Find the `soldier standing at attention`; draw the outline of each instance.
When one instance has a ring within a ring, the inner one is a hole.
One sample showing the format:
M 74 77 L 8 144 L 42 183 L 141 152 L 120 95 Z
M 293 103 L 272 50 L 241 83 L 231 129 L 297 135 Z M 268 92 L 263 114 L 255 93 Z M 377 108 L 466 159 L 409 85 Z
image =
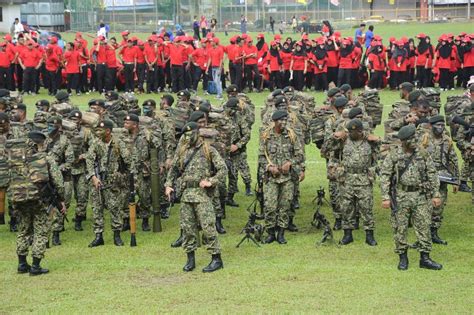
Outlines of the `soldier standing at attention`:
M 182 245 L 187 254 L 187 262 L 183 268 L 186 273 L 195 269 L 195 251 L 197 247 L 197 237 L 195 232 L 200 224 L 203 232 L 203 242 L 207 249 L 212 255 L 212 259 L 208 266 L 204 268 L 202 272 L 213 272 L 223 267 L 220 248 L 215 225 L 215 214 L 212 202 L 212 197 L 216 188 L 224 179 L 227 173 L 227 169 L 224 161 L 213 147 L 203 141 L 199 136 L 198 125 L 193 122 L 188 122 L 183 129 L 183 143 L 178 147 L 178 151 L 175 155 L 165 185 L 166 194 L 170 200 L 172 192 L 176 190 L 177 197 L 181 197 L 180 222 L 183 233 L 184 240 Z
M 286 244 L 287 242 L 284 237 L 284 231 L 288 227 L 290 207 L 294 192 L 294 183 L 292 179 L 293 174 L 298 174 L 300 181 L 304 180 L 304 155 L 300 140 L 297 139 L 297 135 L 292 129 L 287 127 L 288 117 L 288 111 L 278 110 L 273 113 L 272 118 L 274 125 L 263 132 L 260 140 L 259 153 L 259 163 L 266 171 L 264 177 L 265 219 L 265 225 L 268 235 L 264 242 L 268 244 L 276 241 L 280 244 Z
M 408 258 L 407 254 L 408 246 L 407 234 L 410 217 L 414 228 L 418 243 L 418 250 L 420 254 L 419 268 L 438 270 L 442 269 L 442 265 L 432 260 L 429 255 L 432 248 L 432 242 L 430 233 L 431 215 L 431 202 L 433 207 L 439 207 L 441 203 L 439 191 L 439 185 L 438 173 L 432 160 L 428 153 L 420 147 L 415 134 L 417 129 L 413 124 L 401 128 L 397 135 L 403 146 L 393 148 L 383 162 L 380 173 L 382 208 L 392 208 L 392 226 L 394 230 L 395 251 L 400 257 L 398 270 L 408 270 Z

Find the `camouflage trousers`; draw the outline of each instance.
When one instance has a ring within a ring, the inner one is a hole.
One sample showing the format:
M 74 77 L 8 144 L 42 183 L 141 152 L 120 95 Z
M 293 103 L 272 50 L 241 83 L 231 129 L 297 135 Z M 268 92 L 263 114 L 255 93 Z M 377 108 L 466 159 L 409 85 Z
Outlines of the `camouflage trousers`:
M 227 193 L 227 191 L 225 183 L 218 185 L 217 189 L 215 189 L 214 194 L 212 198 L 212 205 L 213 205 L 216 217 L 223 218 L 225 217 L 225 204 Z
M 339 183 L 335 180 L 329 180 L 329 198 L 333 212 L 334 218 L 337 219 L 342 219 L 342 211 L 341 207 L 339 203 L 339 194 L 340 196 L 339 187 Z
M 397 211 L 391 216 L 392 226 L 394 230 L 395 251 L 398 255 L 408 250 L 408 238 L 407 238 L 410 215 L 418 244 L 418 251 L 429 253 L 432 247 L 432 242 L 430 229 L 431 219 L 431 208 L 429 204 L 430 201 L 426 199 L 425 195 L 420 192 L 405 192 L 398 190 L 397 193 Z
M 219 254 L 221 251 L 220 245 L 218 240 L 215 225 L 215 214 L 211 199 L 210 199 L 200 202 L 181 202 L 180 215 L 180 225 L 183 232 L 183 242 L 182 246 L 187 253 L 195 251 L 198 246 L 198 241 L 199 233 L 196 233 L 199 225 L 202 229 L 202 236 L 203 244 L 210 254 Z
M 138 217 L 143 219 L 144 218 L 148 218 L 151 216 L 152 210 L 151 187 L 151 176 L 144 177 L 142 173 L 137 176 L 137 193 L 139 197 L 138 206 Z
M 238 176 L 240 171 L 245 184 L 250 184 L 251 182 L 250 170 L 247 161 L 247 155 L 245 151 L 244 152 L 240 152 L 236 154 L 231 155 L 227 163 L 229 180 L 228 191 L 229 194 L 234 194 L 238 192 Z
M 243 150 L 240 154 L 238 166 L 238 172 L 240 172 L 241 177 L 244 183 L 250 185 L 251 183 L 251 175 L 250 168 L 248 163 L 247 152 Z
M 112 186 L 101 191 L 103 198 L 101 198 L 98 190 L 94 188 L 91 190 L 93 217 L 93 230 L 95 234 L 99 233 L 103 233 L 105 223 L 104 212 L 105 208 L 109 210 L 111 217 L 111 225 L 112 231 L 121 231 L 123 223 L 122 213 L 123 209 L 123 200 L 119 198 L 120 194 L 123 194 L 123 189 L 116 186 Z
M 267 229 L 277 227 L 288 228 L 289 214 L 294 192 L 294 185 L 293 181 L 289 180 L 282 183 L 278 183 L 274 181 L 270 180 L 265 183 L 263 188 L 265 207 L 265 226 Z
M 444 209 L 446 205 L 448 193 L 448 185 L 445 183 L 441 183 L 440 186 L 439 190 L 441 197 L 441 205 L 438 207 L 434 207 L 430 204 L 432 208 L 432 216 L 431 227 L 433 228 L 440 229 L 443 218 L 443 215 Z
M 15 206 L 19 220 L 17 240 L 17 255 L 28 255 L 29 245 L 30 240 L 33 240 L 32 249 L 32 256 L 37 258 L 42 259 L 46 250 L 46 245 L 48 241 L 49 220 L 45 205 L 41 201 L 36 202 L 18 203 Z
M 349 185 L 339 184 L 340 194 L 339 198 L 340 202 L 340 207 L 342 211 L 342 225 L 343 229 L 349 229 L 353 230 L 355 227 L 357 215 L 360 213 L 364 230 L 374 230 L 375 227 L 373 211 L 373 185 L 367 185 L 360 186 L 356 185 Z
M 70 206 L 71 200 L 73 196 L 76 201 L 75 213 L 76 217 L 78 216 L 85 217 L 86 213 L 89 195 L 89 190 L 90 188 L 86 179 L 86 174 L 79 174 L 77 175 L 72 175 L 72 180 L 64 183 L 65 187 L 65 202 L 68 209 Z
M 294 206 L 300 195 L 300 188 L 299 190 L 300 185 L 299 176 L 292 176 L 293 188 L 294 186 L 293 197 L 290 206 L 289 213 L 288 211 L 288 216 L 291 218 L 295 217 L 296 213 L 296 210 Z

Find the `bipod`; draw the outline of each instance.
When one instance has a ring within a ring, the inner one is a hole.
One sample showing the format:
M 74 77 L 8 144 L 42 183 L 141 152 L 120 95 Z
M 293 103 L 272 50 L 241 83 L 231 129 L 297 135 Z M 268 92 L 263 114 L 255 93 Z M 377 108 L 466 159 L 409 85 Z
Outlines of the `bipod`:
M 330 205 L 329 201 L 325 197 L 325 193 L 324 188 L 320 187 L 317 191 L 317 194 L 313 201 L 316 205 L 316 208 L 311 225 L 317 229 L 323 228 L 324 230 L 322 238 L 319 242 L 315 243 L 318 246 L 329 243 L 333 244 L 337 244 L 334 239 L 332 229 L 330 223 L 326 218 L 320 211 L 321 208 L 325 202 L 329 207 Z
M 246 211 L 249 212 L 249 218 L 245 226 L 242 230 L 240 234 L 245 233 L 244 237 L 239 242 L 236 247 L 238 248 L 246 239 L 248 242 L 252 241 L 257 247 L 261 247 L 257 242 L 260 241 L 263 234 L 263 228 L 261 224 L 256 223 L 256 221 L 259 217 L 255 211 L 257 203 L 257 197 L 249 206 Z M 251 210 L 253 206 L 253 212 Z

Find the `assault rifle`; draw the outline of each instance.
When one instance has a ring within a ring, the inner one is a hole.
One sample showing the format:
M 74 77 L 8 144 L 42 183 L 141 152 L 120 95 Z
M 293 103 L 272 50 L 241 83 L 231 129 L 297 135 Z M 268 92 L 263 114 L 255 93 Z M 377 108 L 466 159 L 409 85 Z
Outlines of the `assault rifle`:
M 324 227 L 323 237 L 322 237 L 321 241 L 316 244 L 321 245 L 325 243 L 328 239 L 331 243 L 335 243 L 334 240 L 332 231 L 330 223 L 320 211 L 321 208 L 324 202 L 330 206 L 329 201 L 325 197 L 325 193 L 324 188 L 320 187 L 317 191 L 316 197 L 312 200 L 316 205 L 315 213 L 313 215 L 313 220 L 311 224 L 316 228 L 319 229 Z

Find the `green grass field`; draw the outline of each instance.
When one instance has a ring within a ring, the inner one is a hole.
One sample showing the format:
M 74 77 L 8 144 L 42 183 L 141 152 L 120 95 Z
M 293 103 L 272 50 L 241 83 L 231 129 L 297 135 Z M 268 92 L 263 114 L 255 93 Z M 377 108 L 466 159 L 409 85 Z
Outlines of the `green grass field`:
M 197 253 L 197 268 L 194 272 L 185 274 L 181 269 L 185 262 L 186 256 L 181 249 L 170 249 L 170 244 L 178 235 L 178 206 L 173 207 L 171 218 L 163 221 L 163 232 L 158 234 L 137 232 L 138 247 L 129 248 L 129 232 L 122 235 L 127 246 L 119 248 L 113 245 L 111 228 L 106 224 L 105 246 L 92 249 L 86 247 L 93 238 L 90 208 L 84 231 L 75 233 L 72 222 L 73 208 L 68 215 L 70 222 L 62 236 L 62 245 L 48 250 L 43 265 L 51 270 L 49 274 L 39 278 L 16 274 L 15 234 L 8 232 L 8 226 L 0 226 L 0 280 L 2 287 L 0 294 L 0 313 L 262 313 L 454 313 L 472 313 L 472 298 L 474 290 L 473 209 L 469 193 L 450 194 L 440 235 L 449 241 L 449 246 L 434 246 L 432 257 L 445 266 L 441 272 L 418 269 L 418 252 L 409 251 L 410 267 L 406 273 L 397 270 L 398 257 L 393 253 L 392 233 L 389 224 L 389 210 L 381 210 L 379 188 L 375 189 L 376 238 L 379 245 L 372 249 L 364 243 L 365 236 L 362 230 L 354 232 L 355 242 L 345 247 L 329 246 L 316 246 L 322 235 L 321 230 L 312 230 L 310 224 L 314 209 L 312 200 L 319 186 L 327 186 L 324 163 L 314 146 L 307 146 L 307 178 L 301 185 L 301 209 L 297 212 L 296 223 L 300 229 L 299 233 L 287 233 L 288 245 L 271 244 L 258 248 L 252 244 L 245 243 L 239 248 L 234 248 L 243 235 L 239 234 L 247 220 L 246 207 L 253 199 L 239 194 L 237 198 L 240 208 L 228 208 L 225 223 L 228 233 L 219 237 L 223 251 L 224 269 L 213 274 L 204 274 L 199 270 L 208 264 L 210 258 L 202 247 Z M 423 32 L 436 37 L 442 32 L 472 31 L 472 24 L 411 24 L 407 25 L 377 25 L 375 30 L 385 38 L 393 34 L 398 36 Z M 251 141 L 248 147 L 249 161 L 255 175 L 259 120 L 254 127 Z M 381 95 L 385 118 L 392 103 L 399 97 L 397 92 L 383 91 Z M 98 95 L 72 97 L 74 103 L 86 110 L 88 99 Z M 263 104 L 265 93 L 250 95 L 259 110 Z M 25 97 L 31 116 L 34 110 L 33 102 L 43 96 Z M 322 211 L 332 223 L 333 218 L 329 207 L 325 206 Z M 319 106 L 325 97 L 321 92 L 314 95 Z M 456 91 L 443 93 L 443 105 L 447 96 L 462 93 Z M 381 136 L 384 130 L 379 126 L 375 132 Z M 343 232 L 337 231 L 334 236 L 339 240 Z M 138 97 L 142 101 L 148 96 L 142 95 Z M 410 241 L 415 239 L 411 230 Z

